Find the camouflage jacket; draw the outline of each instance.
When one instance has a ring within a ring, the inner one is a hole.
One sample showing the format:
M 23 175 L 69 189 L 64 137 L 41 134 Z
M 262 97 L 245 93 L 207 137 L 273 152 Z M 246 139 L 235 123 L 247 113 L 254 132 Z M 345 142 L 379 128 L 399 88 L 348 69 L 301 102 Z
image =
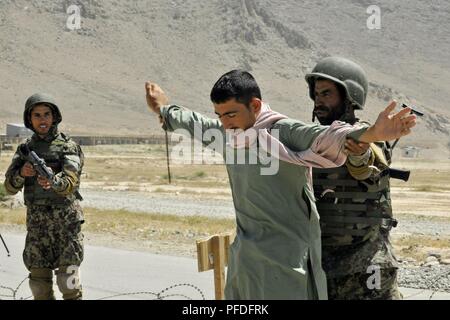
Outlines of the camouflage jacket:
M 38 184 L 36 176 L 24 178 L 20 175 L 20 170 L 27 161 L 21 151 L 21 146 L 20 144 L 5 175 L 6 177 L 4 184 L 6 191 L 10 194 L 15 194 L 24 188 L 24 198 L 26 206 L 33 205 L 67 205 L 73 203 L 76 199 L 75 193 L 79 187 L 81 174 L 84 161 L 84 156 L 80 146 L 64 134 L 56 132 L 42 138 L 35 134 L 24 142 L 30 150 L 35 151 L 37 155 L 45 160 L 47 166 L 51 168 L 55 174 L 54 181 L 54 187 L 49 190 L 45 190 Z

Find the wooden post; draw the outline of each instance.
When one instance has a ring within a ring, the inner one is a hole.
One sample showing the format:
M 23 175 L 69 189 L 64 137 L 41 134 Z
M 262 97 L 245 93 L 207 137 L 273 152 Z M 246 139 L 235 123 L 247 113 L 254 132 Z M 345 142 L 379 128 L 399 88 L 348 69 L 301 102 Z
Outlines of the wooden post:
M 215 295 L 216 300 L 224 300 L 225 276 L 225 255 L 224 236 L 214 236 L 212 239 L 212 247 L 213 257 L 214 273 Z
M 165 130 L 165 134 L 166 152 L 167 166 L 168 174 L 168 178 L 169 184 L 171 184 L 171 180 L 170 163 L 169 146 L 168 134 L 167 130 Z
M 222 235 L 216 235 L 205 239 L 197 240 L 197 248 L 198 268 L 199 272 L 202 272 L 214 269 L 215 300 L 224 300 L 225 274 L 225 268 L 227 265 L 229 248 L 232 234 L 224 234 Z

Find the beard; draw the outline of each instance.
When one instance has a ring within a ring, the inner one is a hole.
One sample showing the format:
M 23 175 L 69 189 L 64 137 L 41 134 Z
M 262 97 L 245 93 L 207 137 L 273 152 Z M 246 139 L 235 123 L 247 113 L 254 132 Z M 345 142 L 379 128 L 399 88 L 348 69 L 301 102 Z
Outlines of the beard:
M 319 106 L 315 106 L 313 113 L 314 115 L 318 120 L 321 125 L 331 125 L 334 121 L 338 120 L 343 116 L 344 112 L 344 106 L 338 107 L 333 108 L 331 107 L 321 105 Z

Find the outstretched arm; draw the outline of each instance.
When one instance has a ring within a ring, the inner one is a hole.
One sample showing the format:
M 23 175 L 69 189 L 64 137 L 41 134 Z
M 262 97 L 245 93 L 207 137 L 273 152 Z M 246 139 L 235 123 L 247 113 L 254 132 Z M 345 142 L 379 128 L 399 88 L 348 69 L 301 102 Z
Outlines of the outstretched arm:
M 168 106 L 169 100 L 167 96 L 161 88 L 156 84 L 149 82 L 145 84 L 147 104 L 150 110 L 159 116 L 160 122 L 164 124 L 165 129 L 172 131 L 179 129 L 186 129 L 192 137 L 202 141 L 204 133 L 209 129 L 221 129 L 222 125 L 218 119 L 213 119 L 206 117 L 199 113 L 174 105 Z M 199 132 L 202 136 L 196 136 Z
M 292 138 L 288 140 L 290 145 L 294 145 L 296 150 L 304 150 L 309 147 L 306 151 L 315 161 L 313 166 L 323 168 L 341 166 L 346 162 L 349 149 L 353 149 L 359 153 L 356 154 L 362 154 L 366 146 L 362 144 L 356 148 L 352 148 L 348 141 L 345 146 L 346 138 L 350 138 L 365 143 L 395 139 L 409 134 L 416 123 L 416 116 L 407 114 L 412 110 L 407 108 L 393 115 L 391 113 L 397 104 L 393 102 L 382 112 L 381 112 L 375 125 L 368 128 L 365 126 L 352 126 L 336 120 L 331 126 L 327 127 L 318 128 L 317 135 L 295 134 L 302 132 L 301 128 L 313 129 L 313 126 L 306 126 L 300 124 L 298 129 L 293 130 Z M 295 143 L 298 141 L 303 141 L 306 143 Z M 343 152 L 345 147 L 348 152 Z

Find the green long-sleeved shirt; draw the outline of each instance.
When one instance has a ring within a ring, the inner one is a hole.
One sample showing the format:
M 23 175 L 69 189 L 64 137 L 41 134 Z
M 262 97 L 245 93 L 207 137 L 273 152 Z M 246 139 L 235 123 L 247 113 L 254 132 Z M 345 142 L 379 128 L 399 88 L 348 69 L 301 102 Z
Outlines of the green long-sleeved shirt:
M 319 220 L 312 188 L 308 183 L 309 170 L 305 167 L 280 161 L 278 172 L 273 175 L 261 175 L 261 169 L 268 166 L 259 161 L 255 164 L 244 164 L 226 163 L 235 210 L 237 227 L 235 240 L 230 248 L 225 295 L 227 299 L 327 299 L 326 278 L 321 266 L 321 237 Z M 169 132 L 183 129 L 185 134 L 193 135 L 196 131 L 204 134 L 208 129 L 224 130 L 219 120 L 205 117 L 198 113 L 176 106 L 161 107 L 161 115 Z M 300 151 L 308 149 L 319 134 L 328 127 L 317 125 L 307 125 L 297 120 L 283 119 L 274 124 L 272 131 L 278 130 L 280 141 L 291 150 Z M 223 141 L 222 154 L 234 151 Z M 357 140 L 365 129 L 352 132 L 351 137 Z M 203 140 L 204 144 L 209 145 L 201 135 L 194 138 Z

